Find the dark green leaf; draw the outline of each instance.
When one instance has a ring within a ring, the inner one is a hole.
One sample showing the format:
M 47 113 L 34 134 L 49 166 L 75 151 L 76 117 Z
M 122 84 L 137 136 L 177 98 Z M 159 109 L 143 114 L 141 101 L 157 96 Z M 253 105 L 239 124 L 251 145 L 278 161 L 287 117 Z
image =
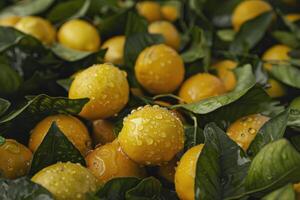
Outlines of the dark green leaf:
M 263 126 L 258 132 L 251 144 L 248 150 L 249 155 L 254 156 L 266 145 L 271 142 L 279 139 L 283 137 L 287 124 L 289 116 L 289 110 L 287 110 L 282 113 L 266 122 Z
M 140 181 L 138 178 L 132 177 L 124 177 L 122 178 L 116 178 L 109 181 L 97 192 L 97 196 L 104 200 L 121 200 L 125 199 L 125 193 L 130 189 L 131 189 L 137 185 Z
M 300 151 L 300 135 L 296 135 L 296 136 L 290 138 L 290 140 L 293 145 L 297 150 L 299 153 Z
M 272 20 L 273 16 L 273 12 L 267 12 L 263 14 L 262 14 L 257 17 L 253 19 L 248 21 L 242 25 L 239 31 L 236 35 L 234 40 L 231 44 L 230 47 L 230 51 L 238 53 L 245 52 L 246 52 L 253 48 L 262 38 L 265 34 Z
M 195 187 L 195 200 L 204 199 L 223 199 L 244 191 L 241 185 L 245 176 L 247 175 L 247 170 L 249 166 L 250 161 L 244 154 L 243 150 L 234 142 L 227 136 L 225 132 L 218 127 L 213 123 L 206 125 L 204 130 L 205 140 L 204 146 L 198 159 L 196 168 Z
M 191 148 L 192 147 L 196 145 L 204 142 L 204 138 L 203 131 L 200 127 L 197 126 L 185 125 L 184 129 L 185 133 L 185 148 L 186 150 Z
M 248 194 L 252 194 L 256 196 L 262 196 L 291 182 L 300 182 L 300 155 L 292 145 L 285 139 L 280 139 L 268 144 L 262 148 L 260 152 L 255 156 L 251 164 L 246 178 L 245 183 L 246 190 Z
M 61 79 L 57 81 L 58 85 L 59 85 L 65 89 L 67 91 L 69 91 L 69 89 L 71 85 L 71 83 L 72 83 L 74 79 L 72 78 L 69 78 L 65 79 Z
M 26 37 L 25 35 L 19 32 L 12 28 L 8 27 L 4 27 L 0 26 L 0 52 L 2 52 L 11 47 L 19 43 L 22 39 Z
M 54 200 L 54 197 L 52 197 L 51 193 L 41 186 L 30 181 L 31 180 L 25 177 L 24 177 L 18 179 L 12 180 L 8 180 L 0 179 L 0 199 L 3 200 Z
M 10 102 L 4 99 L 0 98 L 0 116 L 4 114 L 10 106 L 11 105 Z
M 15 93 L 19 88 L 22 82 L 22 79 L 18 73 L 11 67 L 5 62 L 2 61 L 2 59 L 0 59 L 0 95 L 5 96 Z
M 279 43 L 284 44 L 291 47 L 296 48 L 300 45 L 300 41 L 294 36 L 294 34 L 284 31 L 276 31 L 271 34 L 273 35 L 275 39 L 279 41 Z
M 125 61 L 125 66 L 131 68 L 133 68 L 135 64 L 135 62 L 140 52 L 147 47 L 151 46 L 151 45 L 163 43 L 164 41 L 163 37 L 160 35 L 156 35 L 145 33 L 137 33 L 126 38 L 124 53 Z
M 137 14 L 133 12 L 129 12 L 127 16 L 126 28 L 125 33 L 126 37 L 130 37 L 128 36 L 139 33 L 147 33 L 148 24 L 146 20 L 144 18 Z
M 199 114 L 206 114 L 211 112 L 221 107 L 229 104 L 237 100 L 247 93 L 255 84 L 255 78 L 252 72 L 251 66 L 250 65 L 246 65 L 244 66 L 236 69 L 236 75 L 238 79 L 237 85 L 235 89 L 233 91 L 223 95 L 218 96 L 205 99 L 199 102 L 188 104 L 184 104 L 176 105 L 173 107 L 181 107 L 186 109 L 194 113 Z
M 300 78 L 299 80 L 300 74 L 300 69 L 299 69 L 288 64 L 282 64 L 280 65 L 273 65 L 272 68 L 271 73 L 275 78 L 284 83 L 288 85 L 296 88 L 300 88 Z
M 41 144 L 40 144 L 38 148 L 35 152 L 33 158 L 30 171 L 30 174 L 33 175 L 42 169 L 58 162 L 66 162 L 79 163 L 85 167 L 85 160 L 78 149 L 72 144 L 64 134 L 57 126 L 54 121 L 49 129 Z
M 36 15 L 44 11 L 50 7 L 55 1 L 56 0 L 42 0 L 44 1 L 38 0 L 33 0 L 29 1 L 21 1 L 11 6 L 6 8 L 0 12 L 0 16 L 2 17 L 7 15 L 24 16 L 32 15 Z
M 289 184 L 285 186 L 274 191 L 262 198 L 262 200 L 282 200 L 280 199 L 289 200 L 295 200 L 296 198 L 295 192 L 292 184 Z

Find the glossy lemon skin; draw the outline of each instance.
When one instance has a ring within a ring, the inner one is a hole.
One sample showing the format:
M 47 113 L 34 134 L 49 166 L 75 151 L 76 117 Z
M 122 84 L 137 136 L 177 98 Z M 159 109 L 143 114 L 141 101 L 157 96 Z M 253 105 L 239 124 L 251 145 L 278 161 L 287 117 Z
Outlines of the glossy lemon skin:
M 59 114 L 60 115 L 55 115 L 47 117 L 37 124 L 31 133 L 29 143 L 29 148 L 34 152 L 36 151 L 39 146 L 42 142 L 48 131 L 50 127 L 53 122 L 56 122 L 56 124 L 59 128 L 76 148 L 80 151 L 83 156 L 86 155 L 89 150 L 91 150 L 91 139 L 89 135 L 88 131 L 84 124 L 78 119 L 75 117 L 69 115 L 65 115 Z
M 56 31 L 53 25 L 47 20 L 40 17 L 32 16 L 25 16 L 27 17 L 23 17 L 16 23 L 15 28 L 24 33 L 31 35 L 44 43 L 48 45 L 52 44 L 56 39 Z
M 289 60 L 289 58 L 288 54 L 292 49 L 285 45 L 274 45 L 265 52 L 262 57 L 263 61 L 272 61 L 276 62 L 285 61 Z M 268 63 L 265 63 L 264 66 L 265 69 L 269 71 L 272 69 L 272 64 Z
M 153 94 L 171 93 L 177 89 L 180 85 L 184 78 L 185 70 L 183 61 L 179 54 L 175 50 L 168 46 L 163 44 L 154 45 L 143 50 L 139 55 L 135 64 L 135 74 L 138 81 L 147 91 Z
M 31 180 L 36 183 L 41 185 L 52 193 L 56 200 L 87 200 L 86 193 L 92 192 L 91 193 L 95 192 L 99 188 L 100 184 L 96 177 L 87 169 L 81 165 L 68 162 L 64 163 L 59 162 L 59 163 L 49 166 L 43 169 L 33 176 Z
M 113 130 L 114 128 L 113 124 L 106 120 L 102 120 L 101 119 L 93 121 L 93 130 L 92 135 L 93 141 L 95 145 L 104 144 L 112 142 L 116 137 Z
M 4 144 L 0 145 L 0 176 L 5 177 L 3 178 L 13 179 L 26 175 L 29 170 L 32 158 L 32 153 L 28 148 L 14 140 L 10 139 L 6 139 Z
M 248 1 L 243 1 L 239 4 L 237 6 L 234 10 L 233 14 L 232 15 L 232 24 L 235 31 L 238 31 L 240 28 L 245 22 L 254 18 L 265 12 L 273 10 L 270 4 L 265 1 L 259 0 L 246 0 Z
M 199 144 L 199 145 L 193 147 L 188 150 L 182 157 L 176 169 L 175 178 L 175 188 L 178 195 L 181 200 L 194 200 L 194 190 L 195 180 L 194 182 L 195 177 L 197 160 L 202 150 L 204 145 L 203 144 Z
M 173 22 L 177 20 L 179 16 L 178 10 L 176 9 L 177 8 L 171 5 L 164 5 L 162 6 L 161 7 L 161 13 L 164 19 L 169 21 Z
M 254 115 L 249 115 L 241 118 L 231 124 L 227 130 L 227 135 L 234 141 L 245 151 L 246 151 L 255 137 L 259 130 L 269 119 L 269 118 L 260 114 L 252 114 Z
M 122 131 L 119 134 L 118 139 L 123 151 L 134 161 L 143 165 L 159 165 L 169 161 L 183 148 L 184 142 L 184 131 L 182 122 L 173 113 L 166 109 L 162 108 L 157 105 L 153 106 L 149 106 L 142 107 L 135 111 L 124 119 Z
M 74 80 L 71 84 L 69 92 L 69 98 L 74 99 L 85 98 L 89 98 L 90 100 L 83 108 L 80 114 L 83 117 L 91 120 L 102 119 L 110 117 L 116 114 L 127 104 L 129 96 L 129 87 L 125 72 L 110 64 L 98 64 L 90 67 L 86 69 L 76 76 Z
M 285 17 L 288 21 L 292 22 L 296 22 L 296 21 L 300 20 L 300 14 L 293 13 L 295 14 L 289 14 L 285 15 Z
M 137 164 L 131 160 L 123 153 L 119 144 L 116 140 L 114 142 L 106 144 L 97 148 L 88 154 L 86 158 L 87 167 L 100 181 L 104 183 L 108 181 L 113 178 L 120 177 L 144 177 L 145 173 L 144 169 Z
M 0 26 L 9 26 L 13 27 L 20 21 L 21 17 L 17 16 L 10 16 L 8 17 L 0 18 Z
M 159 20 L 162 18 L 160 10 L 160 5 L 158 3 L 151 1 L 142 1 L 144 2 L 139 2 L 136 7 L 139 14 L 147 19 L 147 21 L 151 22 Z
M 83 20 L 78 19 L 74 19 L 67 22 L 63 24 L 60 28 L 58 32 L 58 41 L 63 45 L 74 50 L 85 51 L 93 52 L 98 50 L 100 46 L 101 41 L 100 36 L 96 28 L 91 24 Z
M 268 83 L 270 86 L 271 87 L 267 89 L 267 91 L 268 95 L 273 98 L 277 98 L 281 97 L 285 95 L 285 89 L 283 85 L 278 81 L 274 79 L 270 79 L 269 78 Z
M 199 73 L 195 75 L 186 80 L 181 87 L 179 91 L 179 96 L 184 102 L 188 103 L 192 103 L 200 101 L 207 98 L 220 95 L 226 92 L 225 86 L 223 82 L 220 79 L 213 75 L 206 73 Z
M 233 61 L 229 60 L 224 60 L 215 64 L 214 67 L 216 68 L 218 76 L 223 82 L 225 86 L 227 92 L 228 91 L 232 91 L 236 86 L 237 80 L 235 75 L 233 71 L 233 69 L 235 69 L 237 65 L 237 63 Z
M 172 183 L 174 182 L 175 173 L 175 169 L 177 165 L 178 160 L 176 159 L 178 158 L 174 158 L 166 164 L 161 166 L 159 166 L 158 173 L 158 175 L 162 177 Z
M 101 48 L 103 49 L 107 49 L 107 51 L 104 58 L 105 62 L 114 63 L 112 64 L 122 65 L 124 62 L 124 52 L 125 40 L 125 36 L 116 36 L 112 38 L 111 38 L 104 42 L 104 43 Z
M 178 50 L 180 46 L 180 37 L 179 33 L 174 25 L 167 21 L 158 21 L 151 23 L 148 27 L 148 29 L 149 33 L 154 34 L 161 34 L 164 38 L 166 46 L 167 45 L 175 49 L 176 50 Z

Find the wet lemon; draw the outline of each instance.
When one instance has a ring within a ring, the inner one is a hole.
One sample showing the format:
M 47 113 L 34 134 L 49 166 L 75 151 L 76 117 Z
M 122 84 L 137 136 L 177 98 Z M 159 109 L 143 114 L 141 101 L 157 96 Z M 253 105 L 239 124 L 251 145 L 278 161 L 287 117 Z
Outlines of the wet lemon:
M 237 80 L 235 74 L 234 75 L 233 69 L 235 69 L 237 65 L 237 63 L 233 61 L 229 60 L 224 60 L 215 64 L 214 66 L 217 70 L 218 77 L 222 80 L 225 86 L 227 92 L 233 90 L 236 86 Z
M 288 21 L 292 22 L 296 22 L 296 21 L 300 20 L 300 14 L 293 13 L 295 14 L 289 14 L 285 15 L 285 17 Z
M 90 171 L 103 183 L 108 181 L 113 178 L 120 177 L 144 177 L 145 173 L 144 169 L 137 164 L 131 160 L 123 153 L 119 144 L 116 140 L 114 142 L 106 144 L 97 148 L 88 154 L 86 158 L 87 166 Z
M 6 139 L 4 143 L 0 145 L 0 177 L 8 178 L 9 179 L 13 179 L 26 175 L 30 167 L 32 157 L 32 153 L 31 152 L 28 148 L 14 140 L 10 139 Z
M 59 128 L 76 148 L 80 151 L 82 155 L 86 155 L 86 154 L 90 149 L 91 151 L 91 139 L 89 135 L 88 131 L 84 124 L 78 119 L 72 116 L 59 114 L 60 115 L 55 115 L 47 117 L 37 124 L 31 133 L 29 143 L 29 148 L 34 152 L 36 151 L 39 146 L 42 142 L 48 131 L 52 123 L 55 122 Z
M 74 19 L 67 22 L 63 24 L 60 28 L 58 32 L 58 41 L 63 45 L 72 49 L 78 50 L 81 51 L 88 51 L 93 52 L 98 50 L 101 42 L 100 37 L 96 28 L 91 24 L 86 21 L 78 19 Z
M 147 91 L 153 94 L 157 94 L 170 93 L 176 90 L 184 79 L 184 75 L 185 71 L 183 61 L 179 54 L 174 50 L 166 45 L 162 44 L 154 45 L 143 50 L 139 55 L 136 62 L 135 67 L 135 74 L 138 81 Z
M 98 64 L 90 67 L 86 69 L 76 76 L 74 80 L 71 85 L 69 92 L 69 98 L 74 99 L 85 98 L 89 98 L 90 100 L 83 108 L 79 115 L 88 119 L 101 119 L 110 117 L 116 114 L 127 104 L 129 96 L 129 87 L 125 72 L 110 64 Z
M 239 4 L 237 6 L 234 10 L 233 14 L 232 15 L 232 24 L 234 28 L 235 31 L 238 31 L 243 24 L 249 20 L 250 20 L 260 15 L 265 12 L 273 10 L 270 4 L 268 2 L 260 0 L 246 0 L 248 1 L 243 1 Z
M 181 87 L 179 91 L 179 97 L 187 103 L 192 103 L 200 101 L 207 98 L 220 95 L 226 92 L 225 86 L 221 80 L 215 76 L 207 73 L 199 73 L 195 75 L 186 80 Z
M 111 38 L 104 42 L 104 43 L 101 48 L 106 49 L 107 49 L 107 51 L 104 58 L 105 62 L 107 62 L 120 65 L 124 63 L 124 52 L 125 40 L 125 36 L 116 36 L 112 38 Z
M 142 1 L 144 2 L 139 2 L 136 7 L 139 14 L 144 17 L 150 22 L 156 21 L 161 19 L 160 5 L 156 2 L 150 1 Z
M 0 26 L 10 26 L 12 27 L 16 25 L 18 21 L 19 22 L 21 18 L 22 17 L 16 16 L 10 16 L 8 17 L 0 18 Z
M 262 57 L 263 61 L 268 62 L 278 62 L 276 63 L 283 61 L 287 61 L 290 59 L 288 55 L 288 54 L 292 49 L 285 45 L 274 45 L 265 52 Z M 270 63 L 265 63 L 264 66 L 265 69 L 270 71 L 272 68 L 272 64 Z
M 15 28 L 24 33 L 31 35 L 44 43 L 49 45 L 53 43 L 55 41 L 56 37 L 56 31 L 52 24 L 47 20 L 40 17 L 32 16 L 25 16 L 27 17 L 23 17 L 16 23 Z
M 96 192 L 100 185 L 97 179 L 89 170 L 82 166 L 78 164 L 74 164 L 69 162 L 65 163 L 59 163 L 49 166 L 43 169 L 33 176 L 31 180 L 36 183 L 42 186 L 48 190 L 52 193 L 56 200 L 86 200 L 88 199 L 86 194 Z
M 93 129 L 92 136 L 94 144 L 105 144 L 113 141 L 115 138 L 116 137 L 113 130 L 114 128 L 113 124 L 106 120 L 101 120 L 101 119 L 99 120 L 95 120 L 93 123 Z
M 196 166 L 198 158 L 202 150 L 204 145 L 203 144 L 199 144 L 199 145 L 193 147 L 188 150 L 181 158 L 177 168 L 176 167 L 175 180 L 175 188 L 178 195 L 180 199 L 185 200 L 194 200 L 194 188 L 195 180 L 194 182 L 196 171 Z
M 247 116 L 246 116 L 239 119 L 231 124 L 227 130 L 227 135 L 234 141 L 245 151 L 246 151 L 255 137 L 259 130 L 269 119 L 269 118 L 260 114 L 255 114 Z
M 174 183 L 175 169 L 176 165 L 177 167 L 177 158 L 175 158 L 173 159 L 166 164 L 161 166 L 159 166 L 158 173 L 158 175 L 162 177 L 170 182 Z
M 161 34 L 164 38 L 166 46 L 167 45 L 175 49 L 176 50 L 178 50 L 180 46 L 180 36 L 175 26 L 169 22 L 167 21 L 157 21 L 152 23 L 151 23 L 148 28 L 149 33 L 156 34 Z
M 281 97 L 285 95 L 285 89 L 283 85 L 278 81 L 274 79 L 269 79 L 268 82 L 270 84 L 270 88 L 267 89 L 267 92 L 270 97 L 275 98 Z
M 182 122 L 170 111 L 157 105 L 153 106 L 148 106 L 142 107 L 135 111 L 124 119 L 122 131 L 119 134 L 118 139 L 123 151 L 134 161 L 140 164 L 151 165 L 158 165 L 169 161 L 183 148 L 184 142 L 184 131 Z
M 165 19 L 172 22 L 177 20 L 179 16 L 179 15 L 178 11 L 176 7 L 171 5 L 165 5 L 161 6 L 161 13 L 164 19 Z

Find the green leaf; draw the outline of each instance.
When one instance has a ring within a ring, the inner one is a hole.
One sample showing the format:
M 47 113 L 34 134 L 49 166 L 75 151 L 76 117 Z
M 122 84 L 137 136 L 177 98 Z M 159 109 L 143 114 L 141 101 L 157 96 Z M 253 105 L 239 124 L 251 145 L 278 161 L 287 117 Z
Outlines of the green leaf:
M 51 193 L 44 188 L 38 184 L 32 182 L 29 178 L 25 177 L 22 177 L 22 178 L 11 180 L 0 179 L 0 191 L 1 191 L 0 195 L 0 199 L 3 200 L 54 200 L 54 198 Z
M 130 37 L 128 36 L 139 33 L 147 33 L 148 28 L 148 24 L 146 20 L 144 18 L 137 14 L 133 12 L 129 12 L 127 16 L 127 19 L 125 33 L 126 37 Z
M 11 47 L 19 43 L 22 39 L 26 37 L 27 36 L 23 34 L 10 27 L 6 27 L 0 26 L 0 52 L 2 52 Z
M 5 96 L 7 96 L 16 92 L 19 88 L 22 82 L 22 79 L 18 73 L 13 68 L 9 66 L 7 62 L 2 59 L 0 59 L 0 95 Z
M 263 37 L 265 34 L 272 20 L 273 16 L 273 12 L 267 12 L 260 15 L 253 19 L 248 21 L 242 25 L 239 31 L 236 35 L 234 40 L 231 44 L 230 47 L 230 51 L 237 53 L 246 52 L 253 48 Z
M 44 1 L 36 0 L 33 0 L 29 1 L 21 1 L 13 5 L 6 8 L 0 12 L 0 16 L 2 17 L 11 15 L 20 16 L 36 15 L 43 12 L 44 11 L 50 7 L 55 1 L 56 0 L 42 0 Z
M 204 138 L 203 131 L 200 127 L 196 126 L 186 125 L 184 126 L 185 138 L 185 148 L 186 150 L 191 148 L 192 147 L 196 145 L 204 142 Z
M 87 12 L 91 4 L 91 0 L 74 0 L 70 1 L 62 2 L 58 4 L 53 8 L 51 10 L 47 15 L 48 20 L 49 20 L 52 22 L 60 22 L 72 19 L 83 17 Z
M 221 30 L 217 31 L 217 36 L 222 40 L 226 42 L 230 42 L 234 40 L 236 32 L 234 30 L 230 29 L 224 29 L 226 30 Z
M 72 83 L 74 79 L 72 78 L 65 78 L 67 79 L 63 79 L 57 80 L 57 84 L 64 88 L 66 91 L 69 91 L 70 85 L 71 87 L 71 83 Z
M 288 64 L 282 64 L 280 65 L 273 65 L 271 70 L 271 74 L 277 79 L 282 82 L 288 85 L 296 88 L 300 88 L 300 78 L 299 80 L 300 73 L 300 69 L 299 69 Z
M 140 181 L 138 178 L 132 177 L 124 177 L 120 178 L 115 178 L 109 181 L 97 192 L 97 196 L 101 198 L 101 199 L 110 200 L 121 200 L 125 199 L 125 193 L 129 190 L 136 186 Z
M 234 142 L 227 136 L 227 134 L 213 123 L 211 123 L 206 126 L 204 130 L 205 140 L 204 146 L 198 159 L 196 167 L 195 188 L 195 200 L 204 199 L 223 199 L 244 191 L 244 189 L 241 185 L 244 179 L 247 174 L 247 170 L 249 166 L 250 161 L 244 154 L 243 150 Z
M 262 148 L 260 152 L 255 156 L 252 162 L 248 171 L 248 174 L 245 180 L 245 187 L 248 194 L 252 194 L 256 196 L 262 196 L 291 182 L 300 182 L 300 155 L 294 147 L 285 139 L 280 139 L 268 144 Z
M 279 139 L 283 137 L 284 135 L 288 120 L 289 116 L 289 110 L 287 110 L 272 119 L 271 119 L 263 125 L 263 127 L 258 131 L 256 136 L 255 137 L 255 138 L 250 145 L 247 152 L 249 153 L 249 155 L 253 156 L 257 155 L 260 150 L 266 145 L 269 143 Z
M 85 160 L 78 149 L 72 144 L 64 134 L 57 126 L 54 121 L 49 129 L 42 142 L 34 153 L 32 161 L 30 170 L 30 174 L 33 175 L 38 172 L 42 169 L 58 162 L 66 162 L 79 163 L 85 167 Z
M 8 109 L 10 106 L 11 105 L 10 102 L 2 98 L 0 98 L 0 116 L 4 114 Z
M 300 43 L 300 42 L 295 36 L 295 35 L 289 32 L 283 31 L 274 31 L 272 34 L 275 39 L 279 41 L 279 43 L 284 44 L 293 48 L 295 48 L 299 47 Z
M 27 135 L 28 136 L 31 129 L 40 121 L 44 118 L 50 115 L 61 114 L 69 114 L 74 115 L 79 113 L 84 105 L 88 102 L 88 99 L 74 99 L 74 100 L 62 97 L 50 97 L 46 95 L 42 94 L 32 98 L 26 102 L 26 104 L 12 111 L 6 115 L 0 118 L 0 134 L 10 134 L 15 133 L 17 137 L 23 138 Z
M 124 53 L 125 61 L 125 66 L 131 68 L 133 68 L 135 64 L 135 62 L 140 52 L 147 47 L 151 46 L 151 45 L 163 43 L 164 41 L 163 37 L 161 35 L 157 35 L 146 33 L 136 33 L 138 34 L 130 35 L 130 36 L 126 38 Z
M 250 65 L 246 65 L 244 66 L 236 69 L 236 75 L 238 79 L 237 85 L 235 89 L 233 91 L 226 94 L 214 97 L 209 98 L 195 103 L 187 104 L 183 104 L 172 106 L 175 107 L 181 107 L 186 109 L 194 113 L 199 114 L 206 114 L 211 112 L 221 107 L 229 104 L 237 100 L 247 93 L 255 84 L 255 78 L 252 72 L 251 66 Z
M 295 200 L 296 198 L 295 192 L 292 184 L 289 184 L 285 186 L 274 191 L 262 198 L 262 200 L 282 200 L 280 199 L 289 200 Z
M 5 143 L 6 139 L 5 141 L 5 138 L 0 136 L 0 146 Z

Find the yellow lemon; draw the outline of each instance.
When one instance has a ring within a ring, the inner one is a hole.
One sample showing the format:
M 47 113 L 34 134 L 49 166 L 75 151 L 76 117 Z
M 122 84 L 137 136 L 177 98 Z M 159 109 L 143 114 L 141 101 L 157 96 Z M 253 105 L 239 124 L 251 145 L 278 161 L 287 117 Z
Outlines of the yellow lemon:
M 284 61 L 288 61 L 290 59 L 288 55 L 288 54 L 292 49 L 285 45 L 274 45 L 265 52 L 262 57 L 263 61 L 276 62 Z M 264 66 L 265 69 L 269 71 L 272 69 L 272 64 L 270 63 L 265 63 Z
M 156 2 L 150 1 L 142 1 L 144 2 L 139 2 L 136 7 L 139 14 L 144 17 L 150 22 L 156 21 L 161 19 L 160 5 Z
M 104 58 L 105 62 L 107 62 L 120 65 L 124 63 L 124 52 L 125 40 L 125 36 L 116 36 L 112 38 L 111 38 L 104 42 L 104 43 L 101 48 L 106 49 L 107 49 L 107 51 Z
M 235 69 L 237 65 L 237 63 L 233 61 L 229 60 L 224 60 L 215 64 L 214 66 L 217 70 L 218 77 L 222 80 L 225 86 L 227 92 L 233 90 L 236 86 L 237 80 L 235 74 L 234 75 L 233 69 Z

